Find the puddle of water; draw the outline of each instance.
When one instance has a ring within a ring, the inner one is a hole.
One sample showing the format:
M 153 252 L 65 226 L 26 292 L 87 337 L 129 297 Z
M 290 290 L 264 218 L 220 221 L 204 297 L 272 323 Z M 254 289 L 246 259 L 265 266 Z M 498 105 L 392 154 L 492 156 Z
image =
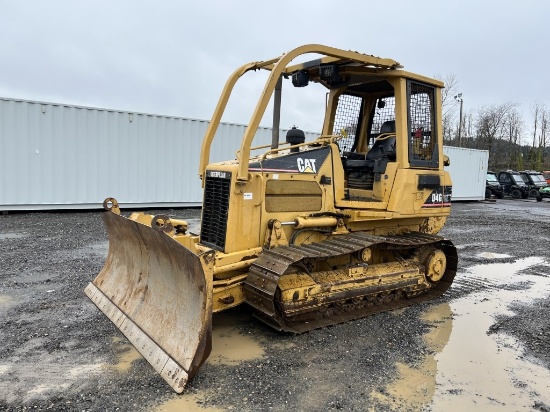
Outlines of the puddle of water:
M 260 345 L 261 338 L 251 335 L 243 335 L 238 329 L 238 325 L 242 323 L 248 315 L 237 309 L 225 311 L 214 315 L 213 320 L 212 341 L 212 351 L 206 362 L 218 365 L 235 365 L 244 361 L 260 358 L 265 353 Z M 173 398 L 157 407 L 154 412 L 221 412 L 224 410 L 214 407 L 205 407 L 203 404 L 208 392 L 201 393 L 176 395 Z M 191 229 L 191 221 L 188 219 L 189 226 Z
M 127 343 L 126 339 L 116 336 L 111 338 L 112 342 L 119 347 L 120 352 L 117 357 L 117 363 L 113 365 L 108 366 L 120 373 L 126 373 L 130 368 L 133 362 L 138 359 L 142 358 L 142 355 L 137 351 L 133 345 Z
M 199 394 L 185 394 L 183 395 L 177 395 L 172 399 L 164 403 L 155 409 L 155 412 L 183 412 L 181 411 L 190 412 L 221 412 L 224 410 L 213 407 L 205 407 L 201 405 L 203 402 L 204 397 Z
M 12 296 L 4 294 L 0 294 L 0 306 L 8 305 L 13 303 L 14 302 L 14 298 Z
M 212 351 L 206 362 L 215 365 L 228 365 L 232 366 L 244 361 L 258 359 L 264 355 L 264 351 L 261 345 L 262 340 L 261 337 L 250 334 L 243 334 L 239 331 L 238 326 L 248 319 L 250 315 L 237 308 L 219 313 L 213 316 L 212 344 Z M 157 407 L 154 412 L 221 412 L 222 410 L 215 407 L 204 407 L 204 401 L 209 391 L 190 394 L 176 395 L 173 398 Z M 293 342 L 288 344 L 283 343 L 279 346 L 286 348 L 294 346 Z
M 0 240 L 13 239 L 17 239 L 22 238 L 27 236 L 28 235 L 17 233 L 0 233 Z
M 107 256 L 108 252 L 108 241 L 103 241 L 105 242 L 100 242 L 91 244 L 87 246 L 82 249 L 86 254 L 93 254 L 103 256 Z
M 483 265 L 477 265 L 469 269 L 470 276 L 471 278 L 473 274 L 476 278 L 480 277 L 494 281 L 499 281 L 499 284 L 512 284 L 527 280 L 537 282 L 537 277 L 518 274 L 518 272 L 543 263 L 546 261 L 540 257 L 530 257 L 528 258 L 520 259 L 512 263 L 499 263 Z M 542 283 L 547 283 L 544 279 Z
M 214 316 L 213 322 L 212 341 L 212 351 L 206 362 L 217 365 L 236 365 L 241 362 L 260 358 L 264 355 L 264 351 L 261 345 L 261 340 L 251 335 L 244 335 L 238 329 L 238 325 L 243 321 L 243 314 L 233 311 L 227 311 Z M 121 373 L 127 372 L 135 360 L 142 358 L 142 355 L 130 344 L 122 337 L 116 336 L 111 338 L 112 342 L 118 347 L 119 351 L 116 364 L 107 366 Z
M 100 373 L 103 365 L 101 364 L 87 364 L 85 365 L 79 365 L 72 368 L 68 370 L 68 374 L 72 377 L 77 377 L 81 375 L 88 375 L 98 373 Z
M 24 299 L 20 296 L 15 296 L 8 294 L 3 293 L 1 294 L 0 295 L 0 308 L 4 309 L 21 303 Z M 2 314 L 0 312 L 0 318 Z
M 511 263 L 499 263 L 475 266 L 462 276 L 485 280 L 495 286 L 526 282 L 530 283 L 526 288 L 514 291 L 492 288 L 474 293 L 446 304 L 437 305 L 424 314 L 424 320 L 432 324 L 432 330 L 423 337 L 433 353 L 425 357 L 421 364 L 413 368 L 403 364 L 398 365 L 399 378 L 386 389 L 386 394 L 377 393 L 370 394 L 374 399 L 386 405 L 398 403 L 400 408 L 418 410 L 428 406 L 432 410 L 456 411 L 473 410 L 511 410 L 530 409 L 536 400 L 550 405 L 550 370 L 523 359 L 523 348 L 515 338 L 503 334 L 491 335 L 486 334 L 496 315 L 513 315 L 508 307 L 514 302 L 527 302 L 546 296 L 550 293 L 550 278 L 546 277 L 520 274 L 519 272 L 544 262 L 543 258 L 531 257 Z
M 462 243 L 464 244 L 457 245 L 455 246 L 457 250 L 461 250 L 471 248 L 479 249 L 480 247 L 479 243 Z M 469 230 L 464 230 L 465 233 L 469 233 Z
M 40 384 L 28 390 L 27 395 L 28 396 L 40 395 L 51 391 L 55 392 L 66 389 L 71 385 L 68 384 Z
M 289 341 L 287 342 L 277 342 L 272 344 L 272 346 L 274 349 L 283 350 L 291 349 L 297 346 L 296 345 L 294 342 Z
M 514 302 L 527 302 L 546 296 L 550 293 L 550 279 L 546 277 L 518 274 L 525 269 L 543 263 L 544 259 L 537 257 L 531 257 L 507 264 L 501 263 L 476 266 L 470 270 L 471 275 L 487 279 L 497 285 L 507 285 L 527 281 L 531 284 L 523 289 L 513 291 L 496 289 L 474 293 L 451 303 L 451 308 L 455 316 L 453 322 L 453 333 L 443 351 L 436 356 L 438 367 L 436 380 L 437 387 L 432 404 L 435 410 L 461 411 L 474 409 L 491 410 L 500 410 L 504 407 L 509 410 L 517 410 L 531 407 L 535 399 L 550 405 L 550 371 L 521 358 L 523 349 L 514 337 L 503 335 L 487 335 L 488 328 L 494 323 L 494 316 L 514 314 L 507 308 Z
M 512 255 L 504 254 L 500 254 L 488 252 L 482 252 L 477 255 L 478 257 L 488 259 L 495 259 L 510 258 L 511 256 Z
M 407 310 L 407 308 L 398 308 L 400 309 L 396 309 L 388 311 L 387 313 L 395 316 L 398 317 L 402 316 Z
M 437 353 L 441 352 L 448 342 L 452 332 L 453 324 L 453 316 L 451 306 L 447 303 L 443 303 L 433 307 L 424 313 L 422 317 L 423 320 L 433 325 L 433 328 L 423 337 L 431 350 Z
M 28 272 L 22 274 L 18 276 L 17 281 L 19 283 L 29 284 L 47 281 L 48 279 L 51 280 L 60 275 L 60 273 L 50 272 L 43 272 L 45 273 L 37 272 Z M 51 289 L 51 286 L 47 286 L 47 290 Z M 40 285 L 43 286 L 45 285 Z
M 118 362 L 112 367 L 119 372 L 124 373 L 128 371 L 135 360 L 142 358 L 141 354 L 131 345 L 127 345 L 127 349 L 118 357 Z
M 211 364 L 222 365 L 235 365 L 244 361 L 258 359 L 264 355 L 264 351 L 260 344 L 260 339 L 251 335 L 244 335 L 239 332 L 237 325 L 242 321 L 236 311 L 227 311 L 214 316 L 213 322 L 212 341 L 212 351 L 210 356 L 207 361 Z
M 385 394 L 375 391 L 370 394 L 372 398 L 383 405 L 399 403 L 396 410 L 419 410 L 431 401 L 434 395 L 436 386 L 436 376 L 438 365 L 435 358 L 436 354 L 442 351 L 449 339 L 452 329 L 452 320 L 451 307 L 447 302 L 429 309 L 422 317 L 426 322 L 435 325 L 424 337 L 425 341 L 433 352 L 425 357 L 420 364 L 414 367 L 401 363 L 397 363 L 398 378 L 386 388 Z

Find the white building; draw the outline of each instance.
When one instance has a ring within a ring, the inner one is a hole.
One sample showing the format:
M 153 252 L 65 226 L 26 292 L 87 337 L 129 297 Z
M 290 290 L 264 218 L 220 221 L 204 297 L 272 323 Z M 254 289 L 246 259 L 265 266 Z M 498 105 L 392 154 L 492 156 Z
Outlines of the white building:
M 0 98 L 0 211 L 21 210 L 82 209 L 102 208 L 103 199 L 110 196 L 116 197 L 123 207 L 188 207 L 202 205 L 202 190 L 198 172 L 201 143 L 209 121 L 131 112 L 6 98 Z M 215 162 L 234 158 L 245 130 L 245 125 L 221 123 L 211 148 L 210 161 Z M 253 145 L 271 144 L 272 128 L 259 127 Z M 307 138 L 317 137 L 312 133 L 306 133 Z M 286 130 L 282 130 L 280 135 L 284 137 Z
M 25 210 L 79 209 L 101 208 L 103 199 L 112 196 L 117 198 L 123 207 L 185 207 L 200 206 L 202 202 L 202 190 L 198 170 L 202 139 L 209 121 L 105 109 L 5 98 L 0 98 L 0 211 Z M 484 151 L 445 147 L 444 151 L 451 159 L 450 173 L 454 183 L 453 200 L 483 200 L 488 154 Z M 235 158 L 246 125 L 223 123 L 219 126 L 211 151 L 210 161 L 215 162 Z M 272 128 L 259 127 L 253 145 L 270 145 Z M 306 133 L 306 139 L 316 138 L 316 133 Z M 281 137 L 287 132 L 282 129 Z

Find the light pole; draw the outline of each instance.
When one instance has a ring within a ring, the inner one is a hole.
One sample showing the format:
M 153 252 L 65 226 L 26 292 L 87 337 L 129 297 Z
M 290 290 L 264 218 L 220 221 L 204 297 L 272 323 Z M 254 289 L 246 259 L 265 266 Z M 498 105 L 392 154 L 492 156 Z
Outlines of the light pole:
M 454 96 L 454 97 L 457 102 L 460 102 L 459 122 L 458 139 L 458 147 L 461 147 L 461 138 L 462 120 L 462 116 L 463 102 L 462 93 L 460 93 Z

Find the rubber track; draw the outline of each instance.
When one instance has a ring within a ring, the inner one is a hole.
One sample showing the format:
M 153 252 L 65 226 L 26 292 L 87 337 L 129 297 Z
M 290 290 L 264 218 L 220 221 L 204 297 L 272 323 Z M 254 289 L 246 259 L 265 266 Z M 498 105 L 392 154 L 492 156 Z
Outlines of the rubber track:
M 348 321 L 384 311 L 395 309 L 430 300 L 439 297 L 450 287 L 456 274 L 457 266 L 457 252 L 451 241 L 439 236 L 415 232 L 392 236 L 378 236 L 355 232 L 330 238 L 321 242 L 306 245 L 277 247 L 269 250 L 264 249 L 250 269 L 245 284 L 245 301 L 255 309 L 255 316 L 277 330 L 300 333 L 317 328 Z M 319 261 L 360 251 L 364 248 L 374 246 L 385 249 L 401 249 L 416 248 L 430 244 L 442 249 L 447 259 L 446 271 L 440 281 L 425 291 L 415 296 L 369 306 L 354 305 L 329 316 L 321 316 L 321 312 L 315 317 L 306 321 L 294 321 L 280 312 L 276 299 L 276 295 L 279 279 L 291 265 L 306 266 L 307 263 Z

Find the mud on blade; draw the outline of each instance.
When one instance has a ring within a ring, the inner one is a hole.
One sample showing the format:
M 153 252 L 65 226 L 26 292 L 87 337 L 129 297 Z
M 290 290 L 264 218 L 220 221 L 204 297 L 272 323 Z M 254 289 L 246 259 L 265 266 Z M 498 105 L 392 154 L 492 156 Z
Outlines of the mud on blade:
M 104 212 L 103 217 L 109 235 L 109 252 L 105 265 L 95 280 L 87 286 L 85 292 L 94 303 L 117 327 L 176 392 L 182 392 L 187 382 L 196 372 L 209 355 L 211 350 L 212 306 L 212 284 L 211 267 L 208 263 L 211 254 L 196 255 L 164 233 L 111 212 Z

